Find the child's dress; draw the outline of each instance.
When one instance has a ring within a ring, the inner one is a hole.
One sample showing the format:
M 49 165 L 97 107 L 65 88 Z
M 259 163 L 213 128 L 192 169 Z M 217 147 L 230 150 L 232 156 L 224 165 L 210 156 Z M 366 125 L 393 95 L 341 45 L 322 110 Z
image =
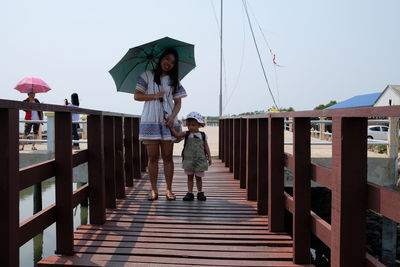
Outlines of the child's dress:
M 182 155 L 183 157 L 183 161 L 182 166 L 185 171 L 202 172 L 208 170 L 208 161 L 206 156 L 205 147 L 205 141 L 202 139 L 201 132 L 197 133 L 190 133 L 186 141 Z

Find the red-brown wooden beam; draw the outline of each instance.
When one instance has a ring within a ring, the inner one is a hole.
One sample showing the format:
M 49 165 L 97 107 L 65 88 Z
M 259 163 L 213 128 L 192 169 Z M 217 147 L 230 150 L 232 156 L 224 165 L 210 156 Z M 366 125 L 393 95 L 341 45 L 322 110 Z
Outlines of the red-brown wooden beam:
M 310 226 L 310 206 L 311 198 L 310 185 L 311 187 L 310 178 L 311 150 L 310 149 L 310 129 L 311 127 L 309 118 L 294 118 L 293 127 L 294 142 L 293 149 L 294 160 L 293 183 L 293 197 L 294 201 L 293 224 L 293 238 L 294 242 L 293 247 L 293 262 L 297 264 L 310 264 L 311 260 L 310 249 L 310 238 L 311 234 L 309 224 Z
M 126 163 L 124 164 L 125 170 L 125 180 L 126 186 L 130 187 L 134 185 L 133 182 L 133 150 L 132 129 L 132 124 L 133 118 L 129 117 L 125 117 L 124 120 L 124 152 L 125 157 L 124 161 Z
M 225 119 L 220 119 L 219 129 L 219 133 L 220 139 L 219 138 L 220 154 L 220 158 L 223 163 L 224 161 L 225 143 L 225 135 L 224 137 L 225 132 L 224 131 Z
M 349 118 L 333 117 L 333 146 L 332 150 L 333 162 L 333 173 L 332 210 L 332 235 L 331 258 L 331 266 L 365 266 L 366 260 L 366 225 L 367 191 L 367 118 Z
M 114 209 L 116 206 L 116 196 L 115 173 L 115 131 L 114 116 L 104 116 L 104 144 L 105 166 L 105 178 L 106 200 L 106 208 Z
M 268 210 L 270 230 L 274 232 L 280 232 L 284 231 L 284 212 L 285 208 L 284 195 L 284 118 L 269 118 L 268 137 L 268 167 L 269 165 L 268 174 Z
M 246 181 L 247 167 L 246 163 L 247 143 L 247 119 L 241 117 L 240 122 L 240 172 L 240 178 L 239 176 L 240 182 L 240 188 L 245 189 L 246 187 Z
M 233 133 L 234 131 L 233 138 L 234 142 L 233 143 L 233 156 L 234 154 L 233 163 L 234 168 L 233 166 L 234 179 L 239 179 L 240 175 L 240 118 L 237 118 L 233 120 Z
M 125 185 L 124 158 L 123 135 L 123 118 L 120 116 L 115 116 L 114 118 L 115 132 L 115 180 L 116 194 L 116 198 L 121 199 L 125 198 Z
M 229 132 L 229 121 L 230 120 L 226 119 L 224 121 L 224 155 L 223 162 L 226 164 L 223 166 L 228 167 L 229 167 Z
M 141 178 L 141 157 L 140 153 L 141 149 L 141 145 L 139 139 L 139 124 L 140 120 L 138 118 L 134 118 L 133 121 L 132 135 L 133 149 L 133 176 L 136 180 Z
M 140 163 L 141 171 L 144 172 L 146 172 L 146 168 L 148 164 L 148 159 L 147 154 L 146 145 L 144 145 L 141 141 L 140 143 L 140 158 L 141 156 Z
M 0 168 L 1 172 L 0 185 L 0 209 L 4 217 L 0 221 L 0 260 L 3 266 L 19 266 L 19 240 L 18 236 L 19 230 L 19 164 L 18 141 L 19 131 L 18 127 L 19 115 L 19 110 L 15 109 L 0 109 L 0 121 L 2 125 L 2 129 L 0 132 L 0 146 L 2 149 L 0 155 Z
M 233 172 L 233 169 L 235 165 L 234 159 L 233 161 L 235 151 L 234 150 L 234 142 L 235 142 L 234 138 L 235 138 L 234 134 L 235 134 L 233 129 L 234 119 L 230 119 L 229 122 L 229 127 L 230 137 L 229 135 L 230 141 L 230 145 L 229 143 L 230 148 L 229 153 L 229 172 Z
M 218 158 L 221 159 L 222 159 L 222 139 L 223 141 L 222 132 L 222 121 L 223 120 L 219 119 L 218 130 L 219 139 L 217 140 L 219 140 L 218 145 Z
M 74 251 L 73 250 L 73 203 L 72 199 L 73 189 L 72 183 L 73 181 L 72 158 L 72 124 L 71 113 L 67 112 L 55 112 L 55 160 L 56 170 L 55 181 L 56 215 L 56 253 L 64 255 L 73 255 Z
M 57 217 L 56 212 L 56 208 L 55 204 L 53 204 L 42 210 L 20 223 L 19 240 L 19 246 L 23 246 L 27 242 L 36 236 L 41 232 L 51 225 L 56 221 Z
M 373 210 L 378 213 L 400 224 L 400 214 L 399 210 L 400 196 L 399 192 L 389 188 L 382 187 L 376 184 L 372 183 L 368 183 L 368 208 Z
M 89 115 L 88 118 L 88 180 L 90 189 L 89 196 L 89 206 L 90 224 L 104 224 L 105 220 L 105 180 L 104 157 L 104 133 L 103 116 L 95 115 Z
M 233 172 L 234 166 L 234 159 L 233 161 L 234 155 L 234 131 L 233 129 L 234 119 L 229 119 L 229 171 L 232 172 Z
M 268 118 L 259 118 L 257 121 L 257 141 L 258 145 L 257 146 L 257 208 L 258 214 L 263 215 L 268 214 Z
M 246 162 L 247 168 L 246 177 L 247 199 L 255 201 L 257 200 L 257 119 L 252 118 L 247 120 L 248 121 L 247 134 L 247 145 Z

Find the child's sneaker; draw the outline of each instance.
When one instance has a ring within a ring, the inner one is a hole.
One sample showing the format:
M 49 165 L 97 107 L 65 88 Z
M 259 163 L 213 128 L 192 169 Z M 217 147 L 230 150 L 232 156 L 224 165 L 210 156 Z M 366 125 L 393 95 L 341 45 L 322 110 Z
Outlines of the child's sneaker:
M 204 192 L 198 192 L 197 195 L 197 199 L 201 201 L 206 201 L 206 195 L 205 197 Z
M 183 201 L 193 201 L 194 199 L 194 194 L 191 192 L 187 192 L 183 199 Z

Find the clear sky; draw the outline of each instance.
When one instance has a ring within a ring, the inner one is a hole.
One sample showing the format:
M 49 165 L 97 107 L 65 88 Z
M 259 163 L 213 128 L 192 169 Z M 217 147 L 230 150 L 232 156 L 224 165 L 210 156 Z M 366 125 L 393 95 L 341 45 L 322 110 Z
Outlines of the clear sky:
M 181 116 L 195 110 L 205 115 L 219 115 L 219 32 L 213 6 L 219 20 L 220 0 L 114 0 L 59 1 L 51 0 L 1 0 L 0 5 L 0 72 L 0 98 L 20 100 L 26 97 L 13 89 L 20 79 L 31 76 L 43 78 L 52 88 L 51 92 L 36 95 L 43 103 L 60 104 L 74 92 L 79 94 L 82 107 L 134 114 L 141 114 L 142 102 L 135 102 L 130 94 L 117 92 L 113 81 L 108 72 L 130 48 L 166 36 L 195 44 L 197 67 L 181 81 L 189 96 L 183 100 Z M 274 95 L 281 107 L 292 107 L 296 110 L 306 110 L 333 100 L 341 101 L 356 95 L 382 91 L 389 84 L 400 84 L 400 0 L 336 0 L 332 1 L 302 0 L 297 1 L 283 0 L 248 0 L 250 14 L 261 54 Z M 224 105 L 223 114 L 236 114 L 248 111 L 267 110 L 273 103 L 265 82 L 243 8 L 241 0 L 224 0 L 224 90 Z M 260 31 L 259 25 L 276 56 L 277 63 L 284 66 L 274 68 L 269 50 Z

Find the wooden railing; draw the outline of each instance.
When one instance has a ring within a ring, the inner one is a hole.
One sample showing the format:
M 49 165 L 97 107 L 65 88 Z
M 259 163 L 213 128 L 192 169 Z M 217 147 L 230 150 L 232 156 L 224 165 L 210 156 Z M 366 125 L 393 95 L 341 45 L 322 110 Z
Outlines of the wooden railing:
M 367 117 L 400 117 L 400 106 L 393 107 L 360 108 L 323 111 L 313 111 L 278 113 L 255 116 L 220 118 L 220 138 L 219 157 L 234 174 L 235 179 L 240 179 L 240 186 L 247 189 L 249 200 L 257 200 L 259 214 L 268 214 L 270 230 L 276 232 L 285 231 L 284 214 L 287 209 L 293 216 L 293 254 L 294 264 L 308 264 L 311 260 L 310 253 L 311 233 L 317 236 L 331 251 L 330 260 L 332 266 L 384 266 L 379 261 L 366 252 L 366 212 L 370 209 L 398 223 L 400 222 L 400 192 L 367 182 Z M 310 149 L 310 118 L 317 117 L 333 117 L 332 168 L 327 168 L 311 162 Z M 332 191 L 331 215 L 331 223 L 326 222 L 311 209 L 311 179 Z M 284 153 L 284 118 L 293 118 L 293 154 Z M 284 191 L 284 166 L 293 172 L 293 197 Z
M 73 208 L 79 204 L 89 199 L 90 224 L 103 224 L 105 220 L 105 208 L 115 208 L 115 198 L 125 198 L 125 186 L 133 186 L 133 179 L 141 178 L 141 172 L 146 166 L 145 153 L 138 140 L 139 117 L 129 115 L 55 105 L 50 105 L 4 100 L 0 100 L 0 208 L 2 215 L 0 222 L 0 260 L 3 266 L 19 266 L 19 248 L 25 243 L 52 224 L 56 222 L 56 253 L 64 255 L 70 255 L 74 254 L 73 237 Z M 19 110 L 55 111 L 55 159 L 21 169 L 19 169 Z M 19 192 L 26 188 L 39 183 L 55 175 L 55 203 L 22 222 L 19 218 Z M 71 113 L 88 114 L 88 148 L 73 154 L 72 149 L 71 122 Z M 88 163 L 88 183 L 73 193 L 72 168 L 86 162 Z

